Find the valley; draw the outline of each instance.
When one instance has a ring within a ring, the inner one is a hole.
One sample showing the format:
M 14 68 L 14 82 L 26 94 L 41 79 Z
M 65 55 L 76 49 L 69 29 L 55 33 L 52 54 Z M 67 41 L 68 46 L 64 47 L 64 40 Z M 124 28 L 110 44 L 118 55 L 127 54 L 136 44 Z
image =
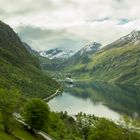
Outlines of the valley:
M 126 115 L 133 118 L 138 117 L 140 116 L 139 107 L 140 106 L 139 102 L 140 94 L 139 96 L 140 91 L 139 87 L 130 86 L 124 85 L 118 85 L 120 86 L 115 85 L 111 85 L 107 83 L 99 82 L 95 82 L 83 81 L 81 82 L 75 82 L 73 86 L 74 87 L 67 86 L 65 84 L 65 89 L 61 96 L 59 95 L 53 99 L 49 101 L 49 105 L 52 110 L 60 112 L 61 111 L 67 111 L 69 115 L 74 115 L 80 112 L 82 112 L 88 114 L 94 114 L 95 116 L 108 118 L 109 119 L 118 120 L 122 117 Z
M 122 84 L 139 85 L 140 83 L 139 78 L 140 80 L 140 75 L 139 71 L 140 67 L 140 62 L 139 64 L 140 58 L 139 54 L 140 48 L 140 32 L 138 31 L 133 31 L 133 32 L 110 44 L 103 47 L 102 48 L 100 43 L 93 42 L 93 43 L 87 45 L 70 57 L 65 59 L 61 61 L 57 58 L 45 62 L 45 57 L 43 61 L 41 59 L 41 65 L 42 63 L 43 70 L 50 72 L 54 71 L 54 73 L 61 73 L 56 76 L 62 75 L 64 77 L 67 73 L 71 73 L 74 79 L 101 81 L 107 82 L 109 83 Z
M 77 52 L 73 50 L 68 51 L 56 48 L 55 49 L 40 51 L 33 50 L 27 43 L 23 42 L 10 26 L 0 21 L 0 103 L 0 140 L 42 140 L 43 138 L 36 135 L 35 131 L 40 130 L 48 134 L 58 140 L 92 140 L 104 137 L 104 140 L 126 139 L 139 140 L 140 136 L 139 129 L 140 127 L 139 122 L 140 114 L 139 110 L 140 104 L 140 55 L 140 31 L 134 31 L 118 40 L 110 44 L 103 47 L 101 43 L 95 42 L 91 42 Z M 16 112 L 18 113 L 23 117 L 23 121 L 28 124 L 29 128 L 19 124 L 13 114 Z M 133 128 L 128 126 L 129 122 Z M 14 127 L 13 123 L 17 124 Z

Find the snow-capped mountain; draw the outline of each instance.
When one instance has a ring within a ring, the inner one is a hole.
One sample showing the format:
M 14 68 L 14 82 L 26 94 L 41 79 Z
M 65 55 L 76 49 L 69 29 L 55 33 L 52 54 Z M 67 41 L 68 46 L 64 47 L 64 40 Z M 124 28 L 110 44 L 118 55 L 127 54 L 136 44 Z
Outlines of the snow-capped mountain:
M 57 48 L 53 49 L 41 51 L 39 53 L 41 56 L 46 57 L 50 59 L 66 59 L 70 57 L 75 54 L 75 52 L 71 50 L 70 51 Z
M 86 45 L 84 46 L 86 47 L 84 47 L 75 54 L 77 54 L 81 55 L 81 56 L 85 54 L 91 54 L 95 53 L 101 49 L 102 44 L 95 42 L 91 42 Z
M 133 31 L 129 34 L 125 36 L 110 44 L 106 46 L 105 45 L 105 49 L 116 47 L 120 47 L 128 44 L 131 43 L 134 45 L 136 45 L 140 43 L 140 31 L 134 31 L 136 30 Z
M 90 56 L 94 54 L 100 50 L 102 45 L 99 43 L 95 42 L 91 42 L 86 45 L 71 57 L 68 59 L 63 63 L 63 67 L 67 66 L 65 65 L 70 65 L 74 66 L 78 64 L 85 64 L 89 62 L 90 60 Z
M 123 37 L 116 41 L 116 43 L 118 43 L 122 41 L 130 43 L 131 42 L 132 43 L 136 43 L 134 42 L 140 41 L 140 31 L 134 31 L 136 30 L 133 31 L 129 34 Z

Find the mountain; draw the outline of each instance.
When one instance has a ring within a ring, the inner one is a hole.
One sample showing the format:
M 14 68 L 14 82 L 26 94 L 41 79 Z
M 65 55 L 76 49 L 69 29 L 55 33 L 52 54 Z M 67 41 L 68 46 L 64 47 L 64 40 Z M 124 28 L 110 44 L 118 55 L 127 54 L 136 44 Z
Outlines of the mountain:
M 88 44 L 84 46 L 86 47 L 84 47 L 78 51 L 75 55 L 79 55 L 80 56 L 93 54 L 100 50 L 102 45 L 99 43 L 95 42 L 91 42 Z
M 134 31 L 129 34 L 106 46 L 101 49 L 88 57 L 88 61 L 85 62 L 87 63 L 78 62 L 78 64 L 76 58 L 74 61 L 74 65 L 70 65 L 65 63 L 65 69 L 64 67 L 65 72 L 71 72 L 75 78 L 82 79 L 89 79 L 113 83 L 122 84 L 140 84 L 140 31 Z
M 46 75 L 42 73 L 40 65 L 38 59 L 29 53 L 25 47 L 25 43 L 22 43 L 22 42 L 16 33 L 15 33 L 11 27 L 0 21 L 0 87 L 2 88 L 7 87 L 5 88 L 15 87 L 22 91 L 22 92 L 25 96 L 36 97 L 45 97 L 55 92 L 56 90 L 60 85 L 55 81 Z
M 61 71 L 61 70 L 60 66 L 68 59 L 76 53 L 74 51 L 70 51 L 57 48 L 54 49 L 46 50 L 38 52 L 39 54 L 38 58 L 40 62 L 41 67 L 43 70 L 44 71 L 48 73 L 53 77 L 57 77 L 53 75 L 59 75 L 55 73 L 57 73 L 58 72 L 59 74 L 58 70 Z
M 89 57 L 90 59 L 91 55 L 93 55 L 97 53 L 101 48 L 102 45 L 99 43 L 95 42 L 91 42 L 86 45 L 76 53 L 68 59 L 62 64 L 60 66 L 61 70 L 63 67 L 63 69 L 67 69 L 69 70 L 74 68 L 74 67 L 76 68 L 80 66 L 80 65 L 84 65 L 88 63 L 90 61 Z M 82 69 L 80 70 L 83 71 L 86 69 L 84 68 Z
M 109 49 L 114 47 L 117 48 L 115 47 L 120 47 L 130 43 L 134 45 L 136 45 L 140 43 L 140 31 L 134 31 L 136 30 L 133 31 L 129 34 L 125 36 L 110 44 L 104 47 L 104 49 Z
M 27 43 L 23 42 L 22 43 L 28 52 L 34 56 L 39 56 L 39 53 L 31 48 Z
M 39 53 L 41 56 L 46 57 L 50 59 L 66 59 L 70 57 L 76 53 L 74 51 L 70 51 L 57 48 L 56 48 L 54 49 L 53 49 L 41 51 Z

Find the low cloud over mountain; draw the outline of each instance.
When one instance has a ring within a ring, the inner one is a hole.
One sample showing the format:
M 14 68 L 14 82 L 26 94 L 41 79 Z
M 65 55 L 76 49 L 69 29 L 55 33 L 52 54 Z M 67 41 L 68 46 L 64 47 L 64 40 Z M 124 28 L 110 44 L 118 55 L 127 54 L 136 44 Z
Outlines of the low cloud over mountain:
M 16 32 L 18 32 L 22 39 L 26 41 L 37 50 L 43 50 L 49 48 L 62 47 L 76 49 L 82 48 L 84 44 L 91 40 L 95 41 L 100 42 L 105 45 L 115 40 L 119 37 L 129 33 L 130 32 L 135 29 L 140 30 L 140 19 L 139 10 L 140 0 L 132 0 L 134 1 L 126 0 L 81 0 L 44 0 L 40 1 L 36 0 L 29 0 L 31 1 L 25 0 L 24 1 L 18 0 L 11 1 L 9 0 L 1 0 L 0 7 L 1 19 L 9 24 L 14 28 Z M 29 37 L 30 35 L 30 41 Z

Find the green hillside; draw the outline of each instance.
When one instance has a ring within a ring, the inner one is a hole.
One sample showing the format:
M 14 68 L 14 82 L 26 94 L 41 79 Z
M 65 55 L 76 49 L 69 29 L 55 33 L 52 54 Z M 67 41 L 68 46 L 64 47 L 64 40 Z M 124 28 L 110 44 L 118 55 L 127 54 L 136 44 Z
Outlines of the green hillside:
M 80 62 L 76 63 L 77 61 L 76 59 L 74 62 L 74 66 L 73 64 L 69 64 L 65 65 L 64 70 L 66 72 L 72 72 L 74 77 L 80 79 L 88 79 L 93 80 L 104 81 L 112 83 L 125 84 L 140 84 L 140 44 L 137 40 L 137 42 L 121 42 L 116 41 L 116 42 L 109 45 L 105 47 L 96 53 L 89 57 L 87 63 Z
M 38 59 L 31 55 L 25 48 L 19 37 L 17 35 L 10 27 L 2 22 L 0 22 L 0 87 L 9 87 L 13 86 L 21 90 L 24 95 L 28 96 L 45 97 L 55 92 L 56 90 L 60 85 L 49 77 L 41 72 L 41 70 Z
M 1 111 L 0 113 L 0 140 L 17 140 L 21 139 L 28 140 L 42 140 L 42 139 L 30 133 L 28 133 L 30 132 L 26 130 L 28 129 L 26 129 L 21 125 L 17 122 L 14 122 L 14 127 L 15 127 L 12 133 L 10 134 L 5 133 L 3 129 L 4 129 L 3 126 L 2 122 L 3 120 L 1 115 Z
M 16 33 L 7 25 L 0 21 L 0 140 L 43 140 L 39 137 L 32 131 L 35 129 L 42 130 L 51 136 L 58 140 L 80 140 L 84 139 L 89 140 L 95 140 L 104 138 L 104 140 L 127 140 L 125 139 L 139 140 L 140 134 L 134 128 L 133 130 L 125 128 L 124 129 L 122 125 L 118 125 L 109 120 L 102 118 L 98 118 L 93 115 L 87 115 L 80 113 L 74 117 L 68 115 L 67 112 L 61 112 L 59 113 L 51 112 L 46 102 L 44 102 L 40 99 L 33 99 L 27 97 L 37 97 L 44 98 L 50 95 L 55 92 L 60 86 L 56 81 L 51 79 L 49 76 L 42 72 L 41 68 L 39 64 L 41 61 L 41 64 L 45 63 L 50 64 L 50 69 L 51 71 L 52 62 L 47 59 L 38 56 L 38 54 L 34 51 L 32 54 L 32 50 L 28 51 L 28 46 L 25 46 L 26 44 L 22 42 Z M 119 72 L 123 72 L 124 75 L 127 71 L 133 72 L 131 76 L 135 78 L 137 85 L 139 80 L 140 79 L 136 80 L 136 77 L 139 78 L 139 60 L 137 59 L 139 55 L 139 45 L 133 45 L 128 44 L 130 45 L 119 48 L 107 48 L 106 50 L 102 50 L 93 55 L 89 55 L 88 62 L 78 61 L 80 62 L 72 66 L 68 65 L 66 66 L 65 71 L 72 71 L 75 77 L 80 78 L 84 78 L 104 80 L 112 82 L 127 82 L 127 80 L 132 81 L 130 77 L 120 79 L 122 75 L 117 76 Z M 22 120 L 27 123 L 30 128 L 21 124 L 17 120 L 17 118 Z M 45 64 L 45 69 L 49 68 L 49 65 L 47 67 Z M 97 90 L 101 87 L 97 87 L 95 91 L 99 91 Z M 108 98 L 103 98 L 103 100 L 108 100 Z M 91 90 L 92 89 L 84 88 L 87 90 Z M 57 63 L 53 62 L 54 66 Z M 129 69 L 127 68 L 124 67 L 129 66 Z M 34 57 L 37 55 L 38 58 Z M 132 71 L 130 68 L 131 65 Z M 19 94 L 22 93 L 22 96 Z M 112 63 L 114 64 L 112 67 Z M 136 123 L 140 121 L 138 120 Z
M 117 48 L 112 48 L 108 50 L 100 52 L 96 56 L 91 58 L 92 62 L 87 65 L 87 66 L 91 71 L 90 75 L 92 75 L 93 79 L 96 78 L 107 81 L 111 82 L 120 83 L 127 83 L 136 84 L 140 84 L 140 59 L 139 61 L 140 55 L 140 44 L 136 45 L 132 44 L 130 44 Z

